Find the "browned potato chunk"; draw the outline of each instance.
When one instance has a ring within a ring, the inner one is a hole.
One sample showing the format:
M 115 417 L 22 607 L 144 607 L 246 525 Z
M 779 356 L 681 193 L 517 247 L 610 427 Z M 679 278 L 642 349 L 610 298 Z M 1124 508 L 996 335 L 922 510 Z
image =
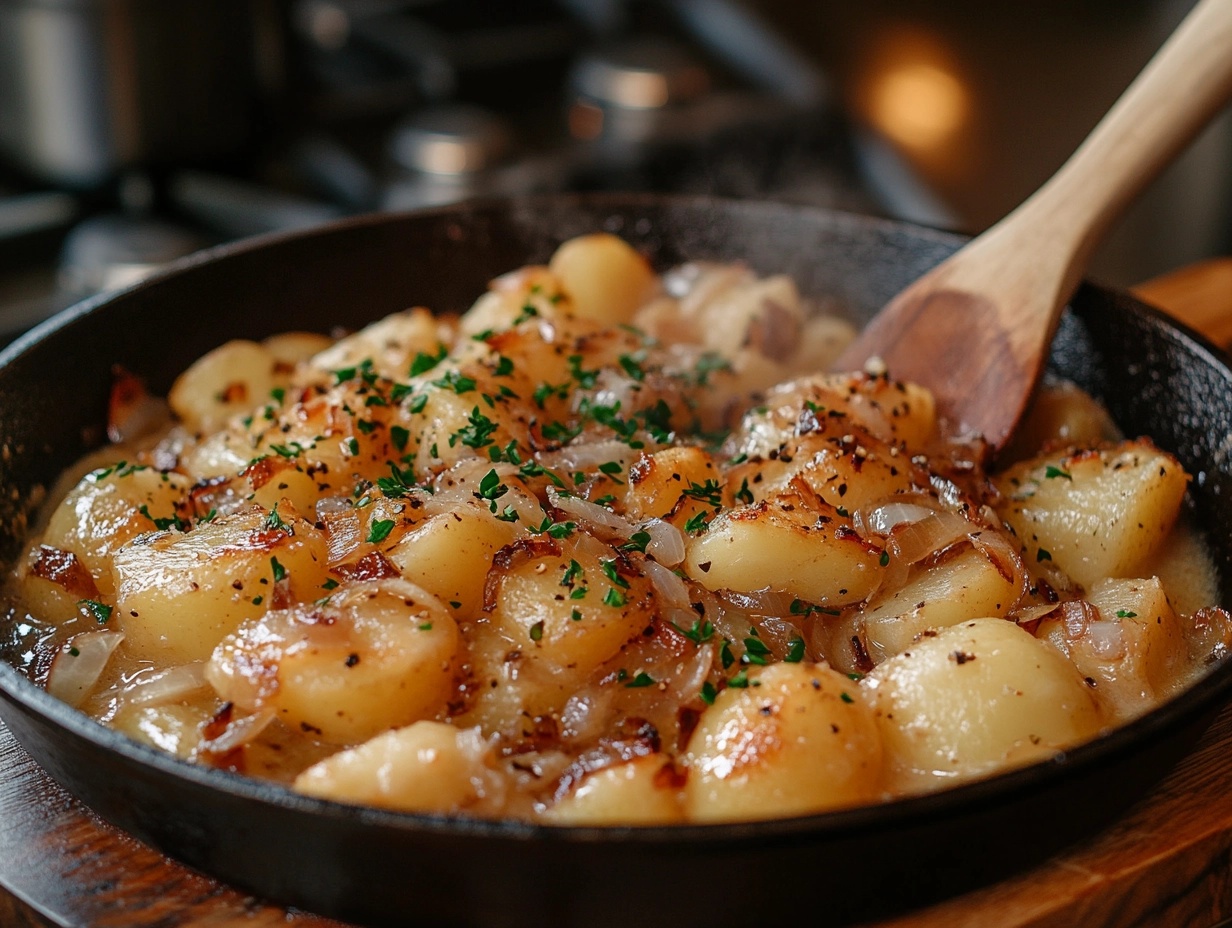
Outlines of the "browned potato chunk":
M 726 689 L 703 714 L 683 756 L 689 771 L 684 794 L 685 810 L 691 821 L 734 821 L 812 813 L 872 801 L 880 795 L 882 776 L 882 749 L 876 723 L 855 682 L 822 665 L 772 664 L 751 677 L 748 689 Z
M 215 649 L 206 668 L 206 677 L 220 696 L 247 710 L 274 709 L 289 727 L 310 731 L 329 742 L 352 743 L 439 713 L 450 694 L 458 636 L 456 624 L 442 605 L 427 592 L 399 578 L 356 583 L 339 591 L 325 603 L 295 606 L 248 620 Z
M 1178 461 L 1146 440 L 1125 442 L 1103 451 L 1043 455 L 1012 467 L 995 480 L 1005 500 L 997 510 L 1017 534 L 1026 551 L 1028 564 L 1047 560 L 1087 588 L 1102 577 L 1131 577 L 1138 573 L 1168 535 L 1179 512 L 1188 478 Z
M 285 573 L 292 597 L 303 601 L 319 598 L 326 575 L 326 543 L 321 533 L 288 510 L 279 515 L 284 527 L 272 529 L 268 512 L 256 507 L 197 526 L 190 533 L 166 532 L 129 542 L 114 553 L 116 592 L 115 624 L 126 634 L 125 649 L 129 654 L 165 664 L 207 659 L 215 646 L 244 620 L 262 615 L 269 607 L 277 574 Z

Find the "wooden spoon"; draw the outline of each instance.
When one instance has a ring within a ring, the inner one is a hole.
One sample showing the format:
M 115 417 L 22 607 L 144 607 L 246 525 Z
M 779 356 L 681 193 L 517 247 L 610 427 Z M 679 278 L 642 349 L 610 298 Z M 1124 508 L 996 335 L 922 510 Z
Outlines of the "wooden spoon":
M 839 359 L 835 369 L 854 370 L 879 357 L 894 378 L 918 382 L 934 391 L 944 433 L 968 439 L 982 434 L 992 454 L 1003 446 L 1020 419 L 1041 374 L 1061 310 L 1076 289 L 1092 253 L 1115 218 L 1232 96 L 1232 0 L 1201 0 L 1067 163 L 1038 191 L 1004 219 L 896 296 Z

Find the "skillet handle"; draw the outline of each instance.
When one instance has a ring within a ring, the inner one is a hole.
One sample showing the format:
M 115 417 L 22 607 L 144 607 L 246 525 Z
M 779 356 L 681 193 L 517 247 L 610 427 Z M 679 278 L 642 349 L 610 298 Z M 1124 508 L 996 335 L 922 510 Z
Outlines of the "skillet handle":
M 1221 257 L 1198 262 L 1164 274 L 1136 286 L 1130 291 L 1138 298 L 1165 311 L 1183 323 L 1200 332 L 1216 344 L 1225 349 L 1232 348 L 1232 257 Z

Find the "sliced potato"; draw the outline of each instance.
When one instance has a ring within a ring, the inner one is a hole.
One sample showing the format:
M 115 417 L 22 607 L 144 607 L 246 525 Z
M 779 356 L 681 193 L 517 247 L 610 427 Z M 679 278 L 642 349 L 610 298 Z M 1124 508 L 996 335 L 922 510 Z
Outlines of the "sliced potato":
M 276 383 L 274 370 L 276 361 L 272 353 L 261 345 L 251 341 L 233 340 L 222 345 L 201 357 L 179 377 L 173 385 L 168 397 L 172 409 L 189 428 L 201 431 L 211 430 L 235 415 L 248 412 L 268 398 Z
M 863 684 L 873 705 L 896 788 L 911 791 L 938 788 L 940 784 L 985 776 L 995 771 L 1041 759 L 1096 735 L 1105 722 L 1094 696 L 1075 667 L 1053 649 L 1008 620 L 984 618 L 943 629 L 876 667 Z
M 601 769 L 587 776 L 576 789 L 549 807 L 543 817 L 549 822 L 574 825 L 663 825 L 683 821 L 684 814 L 679 797 L 678 777 L 669 760 L 661 755 L 648 755 Z
M 339 752 L 307 769 L 296 778 L 294 788 L 301 793 L 342 802 L 419 812 L 453 812 L 463 809 L 477 798 L 476 785 L 488 773 L 483 760 L 488 748 L 474 730 L 459 730 L 450 725 L 428 721 L 419 721 L 407 727 L 386 732 L 354 748 Z
M 43 543 L 75 554 L 92 575 L 99 590 L 106 596 L 112 594 L 111 558 L 117 548 L 142 533 L 155 531 L 159 524 L 174 523 L 178 515 L 177 506 L 191 486 L 191 481 L 177 473 L 162 473 L 152 468 L 116 465 L 92 473 L 83 478 L 54 511 L 47 526 Z
M 483 581 L 492 565 L 496 552 L 514 541 L 519 531 L 515 524 L 497 519 L 480 507 L 467 506 L 453 512 L 439 514 L 422 523 L 385 553 L 404 578 L 428 590 L 449 606 L 457 618 L 477 615 L 482 604 L 484 589 Z
M 452 337 L 447 325 L 425 308 L 416 308 L 387 316 L 344 338 L 314 355 L 310 362 L 315 369 L 329 372 L 353 367 L 369 361 L 375 373 L 392 380 L 403 380 L 407 377 L 411 360 L 420 352 L 434 356 Z
M 691 822 L 732 821 L 813 813 L 872 801 L 880 794 L 882 779 L 882 747 L 877 725 L 855 682 L 824 666 L 779 663 L 750 674 L 750 685 L 744 689 L 726 689 L 702 715 L 683 755 L 688 772 L 684 795 L 685 810 Z
M 1052 619 L 1042 622 L 1036 634 L 1065 653 L 1093 688 L 1096 696 L 1111 716 L 1121 721 L 1138 715 L 1166 698 L 1183 682 L 1182 668 L 1187 656 L 1183 628 L 1157 577 L 1145 580 L 1104 579 L 1095 584 L 1086 597 L 1099 613 L 1087 624 Z
M 687 539 L 685 567 L 688 576 L 711 590 L 729 589 L 749 592 L 768 588 L 788 592 L 802 600 L 834 606 L 860 601 L 872 593 L 881 578 L 880 550 L 866 543 L 850 528 L 850 522 L 824 503 L 820 512 L 785 497 L 776 498 L 725 512 L 715 518 L 705 532 Z
M 909 649 L 919 636 L 928 630 L 949 627 L 976 618 L 1004 616 L 1017 600 L 1020 591 L 1009 577 L 976 548 L 968 548 L 949 560 L 921 571 L 904 586 L 887 596 L 874 600 L 864 611 L 865 638 L 871 657 L 877 662 Z
M 399 578 L 352 583 L 323 603 L 295 606 L 248 620 L 219 644 L 206 667 L 206 678 L 221 697 L 247 710 L 274 709 L 284 723 L 335 743 L 353 743 L 437 714 L 450 696 L 458 638 L 457 626 L 445 608 L 429 593 Z
M 1122 443 L 1101 451 L 1047 454 L 1016 465 L 997 477 L 995 482 L 1004 499 L 997 509 L 1022 542 L 1029 564 L 1047 560 L 1086 588 L 1104 577 L 1135 577 L 1167 537 L 1179 512 L 1189 478 L 1177 460 L 1144 439 Z
M 188 533 L 166 532 L 139 538 L 117 549 L 113 560 L 116 591 L 115 625 L 126 634 L 125 649 L 130 655 L 165 665 L 207 659 L 215 646 L 244 620 L 264 614 L 273 595 L 277 560 L 295 600 L 317 599 L 326 578 L 326 541 L 320 532 L 288 510 L 279 515 L 285 528 L 271 528 L 268 512 L 256 507 L 200 525 Z

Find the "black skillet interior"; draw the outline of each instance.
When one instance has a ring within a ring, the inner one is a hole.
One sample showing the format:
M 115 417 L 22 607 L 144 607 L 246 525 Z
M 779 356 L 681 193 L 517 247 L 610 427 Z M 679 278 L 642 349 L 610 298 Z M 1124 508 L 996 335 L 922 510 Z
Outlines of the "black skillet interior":
M 556 829 L 394 814 L 309 800 L 269 785 L 180 763 L 87 721 L 0 665 L 0 710 L 19 740 L 56 778 L 110 820 L 197 867 L 267 897 L 347 919 L 386 924 L 615 925 L 631 921 L 713 926 L 806 913 L 825 924 L 886 914 L 1023 867 L 1105 822 L 1166 771 L 1198 735 L 1232 682 L 1225 664 L 1179 700 L 1062 759 L 940 794 L 883 806 L 779 822 L 667 829 Z M 602 228 L 625 236 L 662 267 L 690 258 L 745 261 L 759 271 L 791 273 L 806 294 L 825 295 L 859 320 L 960 244 L 953 236 L 848 215 L 765 204 L 631 196 L 539 199 L 361 219 L 317 231 L 221 249 L 124 293 L 79 307 L 0 354 L 0 483 L 4 488 L 2 551 L 11 557 L 22 525 L 21 503 L 100 438 L 113 364 L 137 372 L 158 392 L 201 353 L 232 337 L 262 337 L 279 330 L 354 327 L 412 304 L 463 311 L 495 274 L 546 258 L 564 238 Z M 1191 492 L 1221 572 L 1223 605 L 1232 601 L 1232 544 L 1218 528 L 1232 521 L 1232 374 L 1216 351 L 1125 296 L 1087 286 L 1075 299 L 1054 348 L 1053 369 L 1100 395 L 1128 434 L 1150 434 L 1197 475 Z

